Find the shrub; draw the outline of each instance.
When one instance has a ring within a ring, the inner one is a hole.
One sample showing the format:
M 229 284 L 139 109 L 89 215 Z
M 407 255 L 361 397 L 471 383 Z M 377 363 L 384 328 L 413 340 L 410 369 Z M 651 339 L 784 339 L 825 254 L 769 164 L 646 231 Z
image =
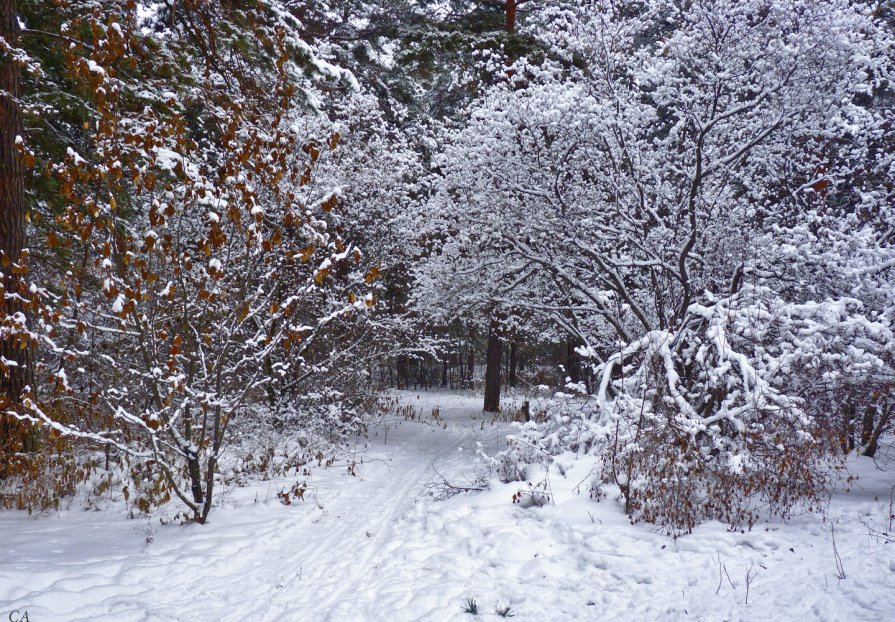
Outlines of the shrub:
M 602 367 L 597 403 L 614 428 L 610 440 L 602 448 L 604 481 L 618 484 L 631 519 L 658 523 L 674 533 L 689 532 L 700 520 L 716 518 L 736 527 L 751 527 L 762 513 L 787 517 L 797 506 L 816 511 L 824 506 L 831 470 L 840 462 L 834 450 L 836 434 L 826 417 L 819 416 L 812 380 L 818 370 L 825 369 L 826 380 L 833 380 L 832 366 L 850 370 L 870 355 L 856 346 L 866 336 L 847 327 L 867 323 L 851 301 L 830 301 L 818 304 L 789 305 L 764 288 L 745 288 L 741 293 L 692 307 L 679 331 L 652 331 L 613 356 Z M 845 335 L 851 342 L 844 344 L 833 345 Z M 884 327 L 869 327 L 870 334 Z

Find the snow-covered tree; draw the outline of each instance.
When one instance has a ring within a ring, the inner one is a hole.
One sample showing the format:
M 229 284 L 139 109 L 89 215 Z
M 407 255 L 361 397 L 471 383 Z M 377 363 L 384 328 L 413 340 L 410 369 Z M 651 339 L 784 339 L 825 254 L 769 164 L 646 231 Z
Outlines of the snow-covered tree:
M 676 515 L 634 514 L 687 527 L 704 515 L 749 522 L 746 506 L 714 507 L 712 494 L 739 482 L 745 503 L 755 495 L 781 503 L 779 510 L 818 492 L 815 464 L 833 443 L 814 444 L 815 432 L 837 429 L 801 391 L 818 359 L 805 365 L 799 382 L 776 384 L 760 353 L 758 333 L 743 332 L 738 344 L 699 310 L 722 307 L 765 322 L 766 306 L 797 305 L 842 311 L 814 316 L 832 340 L 810 348 L 841 361 L 844 368 L 861 368 L 866 332 L 850 328 L 872 321 L 876 340 L 891 323 L 891 216 L 887 208 L 892 161 L 879 146 L 890 118 L 866 101 L 890 85 L 892 39 L 869 7 L 849 2 L 613 2 L 609 0 L 543 8 L 533 21 L 551 59 L 519 59 L 507 76 L 470 107 L 469 120 L 444 134 L 438 199 L 430 204 L 441 214 L 431 234 L 442 242 L 420 271 L 420 282 L 439 305 L 451 304 L 461 292 L 529 310 L 580 339 L 580 353 L 591 358 L 612 398 L 603 400 L 593 417 L 623 417 L 631 430 L 625 455 L 656 459 L 660 447 L 670 469 L 680 469 L 693 489 L 665 491 L 689 506 Z M 764 452 L 762 472 L 805 459 L 778 490 L 760 489 L 746 465 L 744 442 L 758 420 L 763 445 L 780 435 L 785 452 Z M 875 345 L 884 400 L 892 400 L 884 338 Z M 656 411 L 656 447 L 643 448 L 645 421 L 633 416 Z M 765 349 L 786 349 L 784 337 L 770 329 L 761 337 Z M 655 485 L 663 479 L 652 462 L 636 474 Z M 697 474 L 689 460 L 707 450 L 706 468 Z M 482 284 L 470 294 L 463 275 Z M 650 489 L 651 502 L 672 506 Z M 726 461 L 724 442 L 738 458 Z M 634 486 L 622 489 L 632 503 Z
M 364 257 L 341 224 L 343 192 L 334 171 L 318 178 L 340 151 L 340 124 L 324 115 L 319 103 L 329 90 L 352 98 L 358 89 L 351 74 L 323 60 L 296 35 L 296 20 L 276 1 L 248 11 L 218 3 L 158 8 L 148 14 L 112 3 L 108 14 L 71 15 L 58 29 L 70 45 L 64 57 L 67 79 L 77 84 L 87 105 L 83 153 L 71 146 L 61 158 L 51 148 L 38 153 L 57 206 L 37 205 L 34 214 L 47 260 L 33 270 L 29 304 L 40 345 L 35 352 L 36 383 L 24 391 L 24 408 L 8 415 L 49 428 L 55 434 L 105 446 L 143 462 L 155 483 L 155 502 L 175 493 L 201 522 L 211 510 L 212 490 L 228 431 L 259 404 L 311 377 L 326 388 L 334 336 L 349 330 L 373 303 Z M 164 68 L 179 65 L 184 58 L 184 72 L 169 76 Z M 148 54 L 157 60 L 133 75 Z M 252 62 L 262 65 L 264 73 L 248 70 Z

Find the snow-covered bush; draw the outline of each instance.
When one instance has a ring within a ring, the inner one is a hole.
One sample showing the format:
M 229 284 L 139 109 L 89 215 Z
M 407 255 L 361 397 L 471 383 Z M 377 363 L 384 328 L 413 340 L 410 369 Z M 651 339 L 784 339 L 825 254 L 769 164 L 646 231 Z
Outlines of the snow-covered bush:
M 893 187 L 889 184 L 878 188 L 860 188 L 860 205 L 843 208 L 824 204 L 823 209 L 809 211 L 803 220 L 787 227 L 774 227 L 763 246 L 768 250 L 766 278 L 772 275 L 778 291 L 789 300 L 812 300 L 837 299 L 836 303 L 806 303 L 794 307 L 790 323 L 783 327 L 785 342 L 799 346 L 787 357 L 787 381 L 811 404 L 805 408 L 817 416 L 826 416 L 831 426 L 836 427 L 846 452 L 860 445 L 861 454 L 875 455 L 881 437 L 892 430 L 895 399 L 895 368 L 892 323 L 895 318 L 895 250 L 894 245 L 895 211 L 891 197 L 879 196 Z M 879 165 L 895 173 L 889 157 Z
M 702 304 L 692 304 L 680 330 L 652 330 L 614 354 L 598 367 L 598 385 L 594 396 L 558 394 L 544 404 L 545 422 L 518 424 L 520 432 L 507 438 L 508 448 L 497 456 L 495 464 L 502 481 L 529 481 L 534 470 L 550 467 L 553 457 L 567 451 L 601 457 L 599 495 L 607 484 L 617 485 L 631 520 L 657 523 L 673 533 L 687 532 L 704 519 L 718 519 L 736 527 L 750 527 L 763 515 L 787 516 L 797 509 L 822 510 L 834 472 L 841 464 L 843 427 L 849 404 L 865 404 L 868 386 L 878 393 L 891 390 L 893 378 L 893 338 L 889 320 L 878 314 L 870 319 L 856 298 L 792 304 L 767 287 L 744 286 L 735 294 L 718 298 L 707 294 Z
M 60 509 L 63 505 L 63 499 L 78 490 L 79 486 L 88 482 L 101 461 L 96 455 L 78 456 L 69 444 L 57 438 L 53 452 L 45 452 L 34 455 L 22 453 L 5 457 L 5 476 L 0 478 L 0 509 L 15 509 L 38 512 Z
M 681 330 L 650 332 L 609 358 L 602 367 L 597 399 L 603 416 L 609 417 L 614 430 L 602 450 L 604 480 L 618 484 L 631 519 L 660 523 L 673 531 L 690 530 L 701 520 L 715 518 L 736 526 L 751 526 L 763 512 L 786 517 L 797 507 L 822 508 L 832 467 L 838 462 L 838 428 L 823 400 L 831 393 L 848 400 L 853 378 L 869 374 L 890 374 L 891 334 L 886 321 L 872 321 L 862 315 L 857 300 L 833 300 L 820 303 L 788 304 L 766 288 L 745 287 L 738 294 L 691 306 Z
M 299 433 L 301 437 L 325 439 L 326 443 L 337 443 L 365 429 L 368 418 L 367 414 L 373 410 L 373 405 L 365 403 L 352 403 L 336 390 L 324 390 L 319 392 L 311 392 L 302 396 L 290 396 L 279 401 L 276 407 L 270 416 L 272 425 L 276 430 L 286 433 Z
M 536 423 L 532 422 L 521 424 L 518 434 L 507 436 L 507 449 L 499 453 L 496 459 L 496 473 L 502 482 L 524 481 L 529 478 L 528 470 L 529 466 L 543 463 L 549 454 L 542 445 L 543 434 Z
M 601 447 L 608 433 L 606 420 L 599 416 L 596 400 L 588 396 L 559 392 L 553 396 L 537 403 L 536 410 L 544 413 L 543 421 L 514 422 L 513 426 L 519 429 L 518 433 L 506 436 L 507 448 L 496 456 L 496 473 L 502 482 L 526 481 L 532 477 L 532 467 L 539 468 L 549 467 L 556 455 L 568 451 L 580 456 L 589 454 Z

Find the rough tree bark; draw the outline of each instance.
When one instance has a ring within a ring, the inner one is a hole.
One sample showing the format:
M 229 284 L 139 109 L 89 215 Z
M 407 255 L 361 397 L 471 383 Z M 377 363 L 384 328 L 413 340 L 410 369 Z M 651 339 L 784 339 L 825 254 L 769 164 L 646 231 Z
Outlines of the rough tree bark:
M 24 168 L 22 157 L 15 140 L 23 134 L 20 104 L 19 106 L 21 65 L 8 53 L 0 56 L 0 245 L 2 273 L 2 288 L 0 292 L 0 319 L 4 324 L 17 314 L 24 314 L 24 308 L 17 298 L 10 295 L 18 289 L 18 279 L 13 268 L 20 260 L 25 241 Z M 0 400 L 3 408 L 20 404 L 23 389 L 31 383 L 30 349 L 24 342 L 14 337 L 0 340 L 0 355 L 10 363 L 0 375 Z M 19 45 L 19 27 L 16 15 L 16 0 L 0 0 L 0 37 L 13 49 Z M 19 424 L 0 416 L 0 445 L 18 441 L 15 436 L 23 438 L 30 435 L 15 434 L 20 428 Z
M 505 11 L 506 17 L 505 28 L 507 32 L 515 32 L 516 16 L 518 5 L 517 0 L 506 0 Z
M 486 361 L 484 406 L 484 410 L 488 412 L 499 412 L 501 375 L 502 347 L 499 333 L 500 325 L 499 320 L 495 317 L 490 322 Z

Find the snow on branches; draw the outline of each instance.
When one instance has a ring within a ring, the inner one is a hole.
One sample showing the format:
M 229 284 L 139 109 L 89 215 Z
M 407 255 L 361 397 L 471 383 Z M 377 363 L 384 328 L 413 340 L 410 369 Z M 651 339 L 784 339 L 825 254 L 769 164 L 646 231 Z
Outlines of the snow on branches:
M 853 447 L 856 413 L 869 412 L 862 443 L 872 454 L 877 433 L 891 426 L 893 286 L 892 162 L 885 136 L 892 119 L 874 99 L 890 91 L 892 36 L 868 8 L 848 2 L 652 2 L 599 1 L 542 10 L 537 33 L 551 56 L 517 61 L 508 77 L 473 105 L 466 123 L 448 131 L 440 161 L 442 184 L 431 206 L 444 213 L 440 247 L 420 270 L 422 287 L 437 294 L 440 276 L 478 278 L 500 303 L 528 310 L 577 340 L 596 367 L 595 404 L 581 406 L 583 417 L 548 417 L 543 442 L 603 447 L 607 480 L 619 484 L 631 517 L 686 530 L 707 517 L 750 526 L 763 511 L 785 515 L 802 503 L 820 508 L 827 471 L 840 442 Z M 610 438 L 594 439 L 599 429 L 584 420 L 613 421 Z
M 675 530 L 689 530 L 702 519 L 717 518 L 735 526 L 752 525 L 762 512 L 787 516 L 797 507 L 819 508 L 826 492 L 837 427 L 827 420 L 836 414 L 823 406 L 829 395 L 846 393 L 858 375 L 870 382 L 893 381 L 891 331 L 887 323 L 867 320 L 855 299 L 803 304 L 787 303 L 766 288 L 745 287 L 741 292 L 703 305 L 692 305 L 680 330 L 651 332 L 610 357 L 602 366 L 596 399 L 601 415 L 608 418 L 612 435 L 603 447 L 605 481 L 618 484 L 633 519 L 657 522 Z
M 24 409 L 7 414 L 88 444 L 99 444 L 143 462 L 156 483 L 157 503 L 175 494 L 201 523 L 211 510 L 213 486 L 230 428 L 254 408 L 314 375 L 325 388 L 330 341 L 367 314 L 369 285 L 361 251 L 340 225 L 342 192 L 328 160 L 335 158 L 341 133 L 319 110 L 308 109 L 302 99 L 317 91 L 316 82 L 299 68 L 312 53 L 269 2 L 270 13 L 260 10 L 245 15 L 214 2 L 182 10 L 200 13 L 198 22 L 173 20 L 173 30 L 157 37 L 127 9 L 108 15 L 79 16 L 61 28 L 71 42 L 64 58 L 70 76 L 85 92 L 84 153 L 71 148 L 60 158 L 50 149 L 44 152 L 48 180 L 64 199 L 52 213 L 38 213 L 43 250 L 51 257 L 40 276 L 58 274 L 58 281 L 46 291 L 35 289 L 35 323 L 40 342 L 35 359 L 37 383 L 24 398 Z M 257 47 L 224 58 L 219 51 L 228 18 L 258 39 Z M 179 66 L 178 57 L 190 58 L 181 74 L 170 76 L 161 64 L 146 62 L 148 53 Z M 267 66 L 263 73 L 248 72 L 244 65 L 253 55 Z

